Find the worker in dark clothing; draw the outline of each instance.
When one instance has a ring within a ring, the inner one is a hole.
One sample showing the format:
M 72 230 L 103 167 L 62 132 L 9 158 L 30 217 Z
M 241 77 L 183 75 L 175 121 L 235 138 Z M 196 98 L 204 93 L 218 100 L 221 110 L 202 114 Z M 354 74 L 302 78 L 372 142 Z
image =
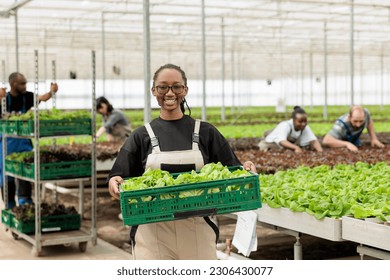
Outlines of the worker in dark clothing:
M 31 108 L 34 106 L 34 93 L 27 91 L 26 84 L 27 86 L 27 81 L 24 75 L 18 72 L 14 72 L 9 77 L 10 90 L 8 93 L 5 88 L 0 88 L 0 98 L 6 98 L 6 109 L 7 115 L 13 114 L 17 115 L 26 113 Z M 8 176 L 8 204 L 5 208 L 11 208 L 16 205 L 15 199 L 16 185 L 18 183 L 18 204 L 21 205 L 33 202 L 32 201 L 31 196 L 31 183 L 27 181 L 21 180 Z M 12 138 L 7 136 L 7 153 L 30 151 L 32 150 L 32 144 L 30 139 Z M 56 83 L 52 83 L 49 92 L 38 96 L 39 102 L 49 100 L 58 90 L 58 86 Z M 3 188 L 3 152 L 0 148 L 0 187 L 2 191 L 2 197 L 4 201 Z M 0 117 L 4 119 L 8 117 L 5 115 Z M 2 144 L 2 137 L 0 137 L 0 144 Z M 0 112 L 3 112 L 2 107 Z

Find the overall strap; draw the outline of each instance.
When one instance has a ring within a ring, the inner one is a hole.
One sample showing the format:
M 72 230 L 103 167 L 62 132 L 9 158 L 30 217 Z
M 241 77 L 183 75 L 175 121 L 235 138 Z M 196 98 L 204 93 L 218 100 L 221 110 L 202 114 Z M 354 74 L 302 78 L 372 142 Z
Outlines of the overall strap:
M 135 246 L 136 242 L 135 241 L 135 237 L 138 227 L 138 225 L 135 225 L 131 227 L 130 232 L 130 243 L 132 250 L 133 259 L 135 260 L 136 259 L 135 252 Z
M 351 131 L 348 126 L 344 121 L 339 118 L 339 119 L 336 120 L 338 121 L 343 125 L 347 132 L 347 140 L 352 143 L 355 144 L 356 140 L 358 140 L 362 132 L 359 132 L 361 133 L 354 135 L 356 136 L 353 136 Z
M 7 112 L 11 113 L 11 105 L 12 101 L 11 94 L 9 91 L 7 94 L 7 103 L 6 101 L 7 108 Z M 23 94 L 23 100 L 22 111 L 20 112 L 25 113 L 27 112 L 26 107 L 26 96 L 27 95 Z
M 201 121 L 198 119 L 195 120 L 195 125 L 193 135 L 193 139 L 192 150 L 199 150 L 199 137 L 200 125 Z
M 342 119 L 338 118 L 337 121 L 338 121 L 343 125 L 347 132 L 347 135 L 351 135 L 351 132 L 348 126 Z
M 150 125 L 150 123 L 146 123 L 145 126 L 146 129 L 148 133 L 151 140 L 152 147 L 152 151 L 159 152 L 160 152 L 159 142 L 157 137 L 155 135 Z
M 11 112 L 11 101 L 12 103 L 11 98 L 10 92 L 7 93 L 7 97 L 6 108 L 7 112 Z
M 23 94 L 23 101 L 22 112 L 23 114 L 27 112 L 26 107 L 26 96 L 27 95 Z

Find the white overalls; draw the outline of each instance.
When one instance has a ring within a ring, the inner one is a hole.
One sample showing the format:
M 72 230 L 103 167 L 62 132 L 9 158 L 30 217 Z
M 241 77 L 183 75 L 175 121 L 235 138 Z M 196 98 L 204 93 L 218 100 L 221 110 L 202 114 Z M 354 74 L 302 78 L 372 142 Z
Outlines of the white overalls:
M 136 259 L 149 260 L 168 259 L 180 259 L 185 260 L 192 259 L 196 260 L 217 259 L 216 254 L 216 233 L 211 226 L 217 229 L 216 225 L 207 217 L 192 217 L 187 219 L 139 225 L 135 237 L 135 246 L 133 254 Z M 149 123 L 145 125 L 152 142 L 152 153 L 148 155 L 146 166 L 153 169 L 159 168 L 163 165 L 195 165 L 197 171 L 201 169 L 204 164 L 203 158 L 198 146 L 199 136 L 200 121 L 196 120 L 193 138 L 192 150 L 174 151 L 161 152 L 158 141 Z

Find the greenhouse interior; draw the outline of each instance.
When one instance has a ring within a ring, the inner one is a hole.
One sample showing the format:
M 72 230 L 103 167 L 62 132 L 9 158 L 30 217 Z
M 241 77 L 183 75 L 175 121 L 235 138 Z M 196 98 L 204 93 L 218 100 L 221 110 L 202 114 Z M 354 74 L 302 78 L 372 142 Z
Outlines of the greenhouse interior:
M 390 260 L 390 0 L 246 0 L 240 1 L 206 0 L 95 0 L 4 0 L 0 2 L 1 118 L 1 189 L 0 260 L 338 260 Z

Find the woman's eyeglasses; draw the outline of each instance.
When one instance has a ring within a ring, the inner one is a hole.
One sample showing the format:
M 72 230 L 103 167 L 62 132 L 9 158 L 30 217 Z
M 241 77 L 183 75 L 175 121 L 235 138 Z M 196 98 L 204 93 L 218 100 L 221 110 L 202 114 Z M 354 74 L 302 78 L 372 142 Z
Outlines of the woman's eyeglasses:
M 164 94 L 168 93 L 169 90 L 172 90 L 173 93 L 178 94 L 182 94 L 184 91 L 186 87 L 187 86 L 181 85 L 174 85 L 170 86 L 166 85 L 158 85 L 160 86 L 155 86 L 156 89 L 159 94 Z

